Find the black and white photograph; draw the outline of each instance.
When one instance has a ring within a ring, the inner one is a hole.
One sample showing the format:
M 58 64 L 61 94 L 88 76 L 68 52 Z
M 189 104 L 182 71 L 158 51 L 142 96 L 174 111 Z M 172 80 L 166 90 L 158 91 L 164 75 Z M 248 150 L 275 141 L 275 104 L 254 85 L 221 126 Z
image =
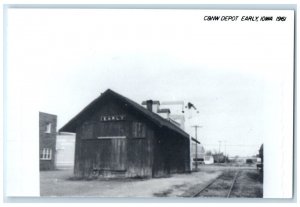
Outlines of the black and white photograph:
M 212 199 L 225 198 L 230 200 L 240 198 L 293 198 L 293 125 L 294 63 L 294 11 L 290 9 L 274 10 L 228 9 L 224 10 L 198 9 L 62 8 L 11 8 L 6 10 L 6 66 L 4 87 L 6 100 L 5 154 L 7 158 L 5 162 L 6 192 L 8 196 L 68 197 L 127 198 L 189 198 L 196 202 L 208 198 Z

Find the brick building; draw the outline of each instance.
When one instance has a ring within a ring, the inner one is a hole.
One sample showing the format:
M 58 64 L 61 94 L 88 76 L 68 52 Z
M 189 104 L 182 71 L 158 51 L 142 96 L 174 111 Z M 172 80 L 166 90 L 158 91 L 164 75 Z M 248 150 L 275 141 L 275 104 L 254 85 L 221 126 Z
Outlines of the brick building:
M 40 170 L 51 170 L 55 169 L 55 159 L 56 139 L 56 138 L 57 116 L 55 115 L 50 114 L 41 112 L 39 112 L 39 138 L 40 158 Z

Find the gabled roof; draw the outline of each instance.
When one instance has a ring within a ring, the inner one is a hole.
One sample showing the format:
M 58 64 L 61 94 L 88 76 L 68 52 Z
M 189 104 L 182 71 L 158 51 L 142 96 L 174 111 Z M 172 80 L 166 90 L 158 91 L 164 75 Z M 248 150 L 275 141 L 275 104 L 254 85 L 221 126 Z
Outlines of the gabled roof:
M 182 135 L 182 136 L 189 137 L 187 133 L 177 126 L 165 119 L 155 113 L 148 110 L 137 103 L 115 92 L 110 89 L 108 89 L 88 105 L 80 112 L 59 130 L 61 132 L 75 132 L 77 127 L 80 123 L 80 119 L 81 120 L 87 115 L 85 114 L 93 113 L 93 112 L 98 104 L 101 103 L 104 97 L 112 96 L 122 102 L 128 104 L 126 105 L 130 106 L 147 119 L 159 127 L 164 127 L 170 130 L 178 133 Z

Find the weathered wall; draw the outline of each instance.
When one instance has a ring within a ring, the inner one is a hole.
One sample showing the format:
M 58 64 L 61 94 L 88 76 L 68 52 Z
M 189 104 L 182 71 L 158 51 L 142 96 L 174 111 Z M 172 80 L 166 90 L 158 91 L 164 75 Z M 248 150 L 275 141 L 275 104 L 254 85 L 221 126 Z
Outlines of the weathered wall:
M 162 129 L 156 131 L 154 150 L 154 154 L 153 177 L 161 177 L 169 175 L 171 173 L 181 173 L 190 171 L 190 156 L 189 143 L 189 139 L 177 134 L 173 132 L 167 131 L 166 129 Z
M 138 177 L 152 177 L 152 156 L 153 158 L 152 145 L 153 133 L 150 126 L 140 117 L 125 106 L 110 99 L 106 104 L 104 104 L 87 119 L 77 128 L 76 135 L 75 163 L 74 172 L 75 176 L 80 177 Z M 144 124 L 146 133 L 144 137 L 136 137 L 138 136 L 133 134 L 133 127 L 136 122 Z M 110 116 L 112 115 L 125 115 L 125 120 L 117 121 L 101 121 L 100 116 Z M 102 139 L 98 139 L 98 137 L 105 137 L 108 136 L 126 136 L 126 138 Z
M 126 104 L 112 98 L 109 98 L 104 101 L 89 114 L 85 114 L 77 128 L 76 133 L 76 145 L 74 174 L 78 177 L 159 177 L 167 175 L 171 173 L 180 173 L 190 171 L 190 146 L 189 139 L 169 129 L 155 126 L 143 117 L 136 110 L 131 108 Z M 125 116 L 125 120 L 117 120 L 103 121 L 103 116 L 117 116 L 120 115 Z M 143 124 L 144 132 L 136 123 Z M 107 136 L 115 137 L 119 135 L 119 138 L 106 139 Z

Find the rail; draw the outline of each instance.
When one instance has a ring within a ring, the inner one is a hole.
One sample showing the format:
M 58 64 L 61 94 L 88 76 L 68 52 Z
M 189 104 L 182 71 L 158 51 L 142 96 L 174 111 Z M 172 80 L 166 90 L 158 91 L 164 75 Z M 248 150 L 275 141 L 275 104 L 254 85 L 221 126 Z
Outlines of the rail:
M 199 191 L 191 196 L 194 197 L 200 197 L 201 193 L 202 193 L 206 190 L 211 186 L 223 176 L 225 175 L 223 174 L 222 174 L 217 177 L 217 178 L 213 180 L 205 186 Z M 235 184 L 237 179 L 240 172 L 241 171 L 237 171 L 234 176 L 229 189 L 226 195 L 226 198 L 229 198 L 232 192 L 234 185 Z

